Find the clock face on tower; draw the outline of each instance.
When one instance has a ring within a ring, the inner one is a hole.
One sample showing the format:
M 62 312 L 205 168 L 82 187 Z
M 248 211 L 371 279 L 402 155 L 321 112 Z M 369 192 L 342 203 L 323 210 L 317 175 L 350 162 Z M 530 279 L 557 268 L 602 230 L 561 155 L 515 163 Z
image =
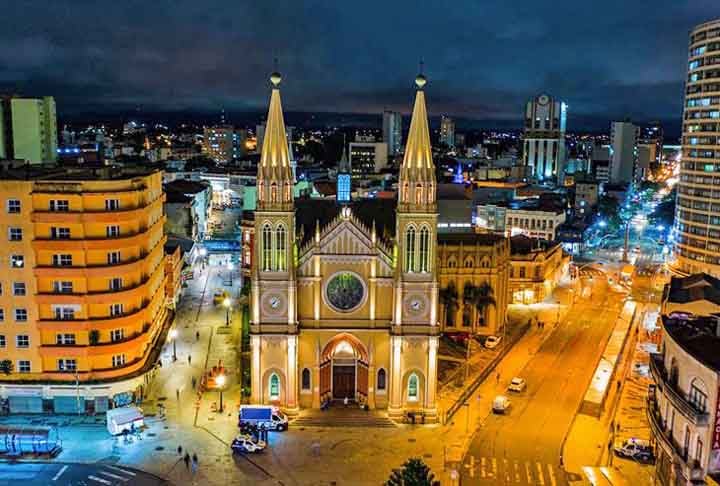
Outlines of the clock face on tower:
M 427 307 L 427 300 L 425 296 L 420 294 L 409 294 L 404 300 L 404 305 L 406 312 L 412 315 L 420 315 L 424 314 Z
M 263 301 L 263 307 L 264 311 L 268 314 L 275 315 L 283 313 L 285 308 L 285 298 L 282 294 L 274 293 L 269 293 L 264 296 Z

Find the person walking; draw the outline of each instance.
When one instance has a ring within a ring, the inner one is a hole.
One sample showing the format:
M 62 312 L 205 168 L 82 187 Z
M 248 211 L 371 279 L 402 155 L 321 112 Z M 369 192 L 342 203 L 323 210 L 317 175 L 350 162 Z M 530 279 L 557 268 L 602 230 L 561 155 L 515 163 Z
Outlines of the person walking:
M 192 355 L 188 354 L 188 363 L 190 366 L 191 362 L 191 356 Z
M 178 389 L 176 389 L 176 396 L 177 400 L 179 400 L 180 394 L 180 390 Z
M 186 470 L 189 470 L 190 465 L 190 461 L 191 459 L 189 453 L 186 452 L 183 460 L 186 466 Z
M 496 384 L 499 384 L 500 378 L 500 374 L 499 370 L 496 374 Z
M 192 458 L 192 471 L 193 477 L 196 473 L 198 468 L 198 458 L 196 454 L 197 453 L 193 453 Z
M 181 445 L 179 445 L 177 449 L 179 455 L 182 455 L 182 451 L 183 449 Z
M 193 376 L 191 379 L 191 381 L 193 389 L 197 388 L 196 387 L 196 383 L 197 381 L 195 377 Z
M 200 332 L 198 331 L 196 331 L 196 341 L 199 341 L 200 336 Z

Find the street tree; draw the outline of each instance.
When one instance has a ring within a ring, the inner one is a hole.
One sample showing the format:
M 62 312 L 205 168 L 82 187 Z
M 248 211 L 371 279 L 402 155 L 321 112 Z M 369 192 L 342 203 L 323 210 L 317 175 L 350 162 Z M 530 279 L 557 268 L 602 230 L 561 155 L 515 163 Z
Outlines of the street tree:
M 436 480 L 429 467 L 419 458 L 409 458 L 400 469 L 395 469 L 384 486 L 439 486 L 441 482 Z
M 13 364 L 12 360 L 8 359 L 3 359 L 5 360 L 0 361 L 0 370 L 3 374 L 8 375 L 12 373 L 13 371 Z

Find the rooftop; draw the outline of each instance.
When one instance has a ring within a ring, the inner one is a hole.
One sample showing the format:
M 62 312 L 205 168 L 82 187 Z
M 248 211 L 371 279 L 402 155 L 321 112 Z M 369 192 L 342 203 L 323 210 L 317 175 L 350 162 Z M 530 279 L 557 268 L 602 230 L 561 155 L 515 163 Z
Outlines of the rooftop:
M 161 169 L 150 166 L 110 166 L 81 164 L 62 164 L 28 164 L 18 167 L 13 167 L 3 170 L 0 180 L 54 181 L 82 181 L 105 180 L 119 180 L 147 176 L 159 171 Z
M 542 239 L 536 238 L 532 238 L 522 234 L 510 237 L 511 254 L 529 254 L 538 251 L 545 251 L 554 246 L 559 244 Z
M 694 358 L 715 371 L 720 371 L 720 337 L 718 333 L 720 322 L 720 314 L 694 318 L 662 316 L 664 332 L 668 336 Z
M 499 242 L 504 241 L 505 237 L 501 235 L 493 233 L 458 232 L 456 233 L 444 233 L 438 235 L 438 244 L 459 244 L 468 245 L 493 246 Z
M 687 277 L 672 277 L 670 283 L 664 287 L 664 300 L 673 303 L 686 303 L 704 300 L 720 305 L 720 280 L 704 273 L 700 273 L 691 275 Z

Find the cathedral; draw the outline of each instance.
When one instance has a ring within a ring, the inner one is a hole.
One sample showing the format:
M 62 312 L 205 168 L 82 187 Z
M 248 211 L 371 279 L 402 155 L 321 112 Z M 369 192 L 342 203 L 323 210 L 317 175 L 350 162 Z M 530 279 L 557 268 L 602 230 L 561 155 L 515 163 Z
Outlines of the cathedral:
M 296 202 L 293 197 L 293 180 L 280 96 L 281 75 L 271 74 L 272 89 L 261 157 L 258 167 L 254 249 L 251 273 L 251 332 L 252 403 L 276 404 L 292 415 L 301 409 L 318 408 L 328 400 L 349 400 L 374 409 L 386 410 L 391 418 L 410 412 L 423 413 L 429 422 L 437 419 L 436 391 L 439 330 L 438 301 L 436 180 L 430 141 L 424 89 L 426 78 L 420 74 L 415 81 L 417 88 L 405 155 L 400 171 L 397 200 L 305 200 Z

